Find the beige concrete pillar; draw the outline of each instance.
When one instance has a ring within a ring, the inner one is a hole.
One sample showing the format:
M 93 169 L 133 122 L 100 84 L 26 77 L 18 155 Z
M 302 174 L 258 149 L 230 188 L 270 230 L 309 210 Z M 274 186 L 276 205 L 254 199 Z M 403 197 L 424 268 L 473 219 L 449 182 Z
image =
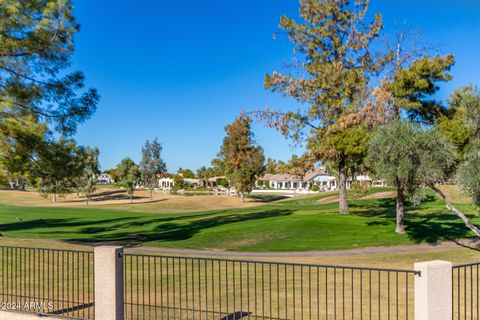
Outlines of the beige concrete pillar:
M 124 303 L 123 299 L 124 291 L 123 259 L 121 255 L 123 252 L 123 247 L 107 246 L 100 246 L 94 248 L 95 296 L 95 315 L 96 319 L 109 320 L 124 320 Z
M 415 312 L 415 320 L 452 320 L 452 265 L 450 262 L 437 260 L 437 261 L 420 262 L 414 264 L 414 269 L 422 273 L 415 276 L 414 286 Z

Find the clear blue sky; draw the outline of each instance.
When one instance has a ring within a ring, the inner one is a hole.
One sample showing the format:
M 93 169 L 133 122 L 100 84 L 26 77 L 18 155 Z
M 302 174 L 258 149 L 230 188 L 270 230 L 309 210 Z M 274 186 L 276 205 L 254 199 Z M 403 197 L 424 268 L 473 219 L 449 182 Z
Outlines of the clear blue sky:
M 171 172 L 181 167 L 195 169 L 203 165 L 209 165 L 211 159 L 216 156 L 224 135 L 223 126 L 234 119 L 242 109 L 249 110 L 264 108 L 267 103 L 270 107 L 288 108 L 292 103 L 264 90 L 263 81 L 265 74 L 279 68 L 292 57 L 291 45 L 286 38 L 272 39 L 282 14 L 297 16 L 298 0 L 182 0 L 120 0 L 114 1 L 76 0 L 76 15 L 82 27 L 76 38 L 76 51 L 73 61 L 73 66 L 85 72 L 88 85 L 97 88 L 102 98 L 97 112 L 93 118 L 81 126 L 76 137 L 80 144 L 100 147 L 102 169 L 113 167 L 126 155 L 139 161 L 141 147 L 146 140 L 157 136 L 164 146 L 163 155 Z M 454 80 L 443 87 L 439 97 L 445 99 L 456 87 L 471 84 L 480 84 L 480 0 L 371 0 L 371 12 L 378 11 L 384 15 L 385 32 L 392 31 L 395 25 L 407 21 L 408 27 L 422 30 L 424 41 L 439 47 L 443 53 L 454 53 L 457 61 L 453 70 Z M 254 126 L 257 142 L 263 146 L 268 157 L 287 159 L 300 149 L 293 149 L 289 142 L 270 129 Z

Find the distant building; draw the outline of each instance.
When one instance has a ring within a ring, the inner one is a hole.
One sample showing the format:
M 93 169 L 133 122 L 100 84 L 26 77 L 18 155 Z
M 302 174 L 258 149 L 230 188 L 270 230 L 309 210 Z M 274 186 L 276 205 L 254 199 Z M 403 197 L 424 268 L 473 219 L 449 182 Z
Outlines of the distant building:
M 370 176 L 366 175 L 359 175 L 355 177 L 358 182 L 362 183 L 369 184 L 374 187 L 383 187 L 387 185 L 385 180 L 381 179 L 372 179 Z
M 163 177 L 158 180 L 158 187 L 163 190 L 170 190 L 174 188 L 175 184 L 175 182 L 173 178 L 169 177 Z M 198 185 L 202 184 L 200 179 L 192 178 L 183 178 L 183 182 L 190 185 Z
M 321 190 L 325 191 L 332 190 L 337 190 L 338 184 L 335 177 L 325 172 L 325 168 L 316 168 L 306 173 L 303 177 L 289 174 L 267 174 L 259 178 L 257 182 L 257 187 L 259 188 L 264 187 L 277 190 L 287 190 L 294 191 L 300 189 L 311 189 L 312 186 L 316 185 Z
M 169 177 L 162 177 L 164 178 L 160 178 L 158 182 L 159 188 L 163 190 L 171 190 L 174 186 L 174 179 Z
M 99 175 L 97 179 L 97 184 L 111 184 L 115 182 L 115 181 L 110 174 L 104 173 L 103 173 Z
M 212 177 L 208 179 L 207 178 L 206 185 L 207 186 L 211 188 L 218 187 L 217 182 L 217 180 L 229 181 L 228 180 L 226 176 L 214 176 L 216 177 Z
M 329 191 L 338 189 L 338 182 L 336 177 L 330 174 L 323 168 L 316 168 L 306 173 L 303 177 L 289 174 L 266 174 L 258 179 L 256 185 L 257 189 L 269 189 L 291 191 L 311 190 L 312 186 L 317 186 L 319 191 Z M 381 187 L 386 186 L 386 181 L 381 179 L 373 179 L 367 175 L 359 175 L 355 177 L 355 181 L 362 183 L 368 184 L 375 187 Z M 347 180 L 347 188 L 351 188 L 352 182 L 351 178 Z

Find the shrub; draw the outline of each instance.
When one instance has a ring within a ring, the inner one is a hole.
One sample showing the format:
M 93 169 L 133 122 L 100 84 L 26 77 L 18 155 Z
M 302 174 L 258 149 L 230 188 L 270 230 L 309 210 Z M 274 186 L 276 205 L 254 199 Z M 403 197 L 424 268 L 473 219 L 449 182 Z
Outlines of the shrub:
M 369 187 L 369 185 L 365 183 L 366 184 L 363 184 L 357 181 L 352 183 L 352 190 L 354 191 L 354 195 L 353 198 L 356 199 L 357 199 L 366 195 L 368 191 Z
M 224 178 L 217 178 L 216 181 L 217 186 L 222 186 L 226 188 L 230 187 L 229 186 L 228 180 Z

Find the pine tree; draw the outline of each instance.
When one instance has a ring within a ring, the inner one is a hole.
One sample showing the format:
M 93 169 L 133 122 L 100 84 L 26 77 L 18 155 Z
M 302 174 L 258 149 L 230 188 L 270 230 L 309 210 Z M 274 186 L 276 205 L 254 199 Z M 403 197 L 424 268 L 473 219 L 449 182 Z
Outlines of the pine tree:
M 256 146 L 254 142 L 254 136 L 251 130 L 250 120 L 245 118 L 239 117 L 233 123 L 226 126 L 225 130 L 227 134 L 223 141 L 219 156 L 224 165 L 225 172 L 230 182 L 236 189 L 243 203 L 245 194 L 252 190 L 258 177 L 264 173 L 264 163 L 265 159 L 263 150 L 260 146 Z
M 57 131 L 64 137 L 68 137 L 76 131 L 77 125 L 89 118 L 95 112 L 99 99 L 96 89 L 85 90 L 85 77 L 80 71 L 68 72 L 74 48 L 74 35 L 80 28 L 73 15 L 73 3 L 69 0 L 54 1 L 36 0 L 12 0 L 0 2 L 0 147 L 2 151 L 0 159 L 0 167 L 4 167 L 12 175 L 25 173 L 32 164 L 30 160 L 36 157 L 42 145 L 42 140 L 47 140 L 53 131 Z
M 347 169 L 351 159 L 357 157 L 359 149 L 350 147 L 364 142 L 363 137 L 357 138 L 358 126 L 362 130 L 367 130 L 368 122 L 364 118 L 370 116 L 366 106 L 367 87 L 371 76 L 377 72 L 384 60 L 376 60 L 371 53 L 371 45 L 378 36 L 383 26 L 381 16 L 377 13 L 371 22 L 366 22 L 369 0 L 352 1 L 344 0 L 300 0 L 300 8 L 301 24 L 286 16 L 281 17 L 280 28 L 284 29 L 295 46 L 294 51 L 301 55 L 295 72 L 285 73 L 275 72 L 265 77 L 265 88 L 294 99 L 306 107 L 294 112 L 268 111 L 257 113 L 258 117 L 279 130 L 285 135 L 299 141 L 307 134 L 309 152 L 317 160 L 329 163 L 338 172 L 340 196 L 339 211 L 343 214 L 348 214 L 347 195 Z M 364 156 L 365 146 L 360 156 Z

